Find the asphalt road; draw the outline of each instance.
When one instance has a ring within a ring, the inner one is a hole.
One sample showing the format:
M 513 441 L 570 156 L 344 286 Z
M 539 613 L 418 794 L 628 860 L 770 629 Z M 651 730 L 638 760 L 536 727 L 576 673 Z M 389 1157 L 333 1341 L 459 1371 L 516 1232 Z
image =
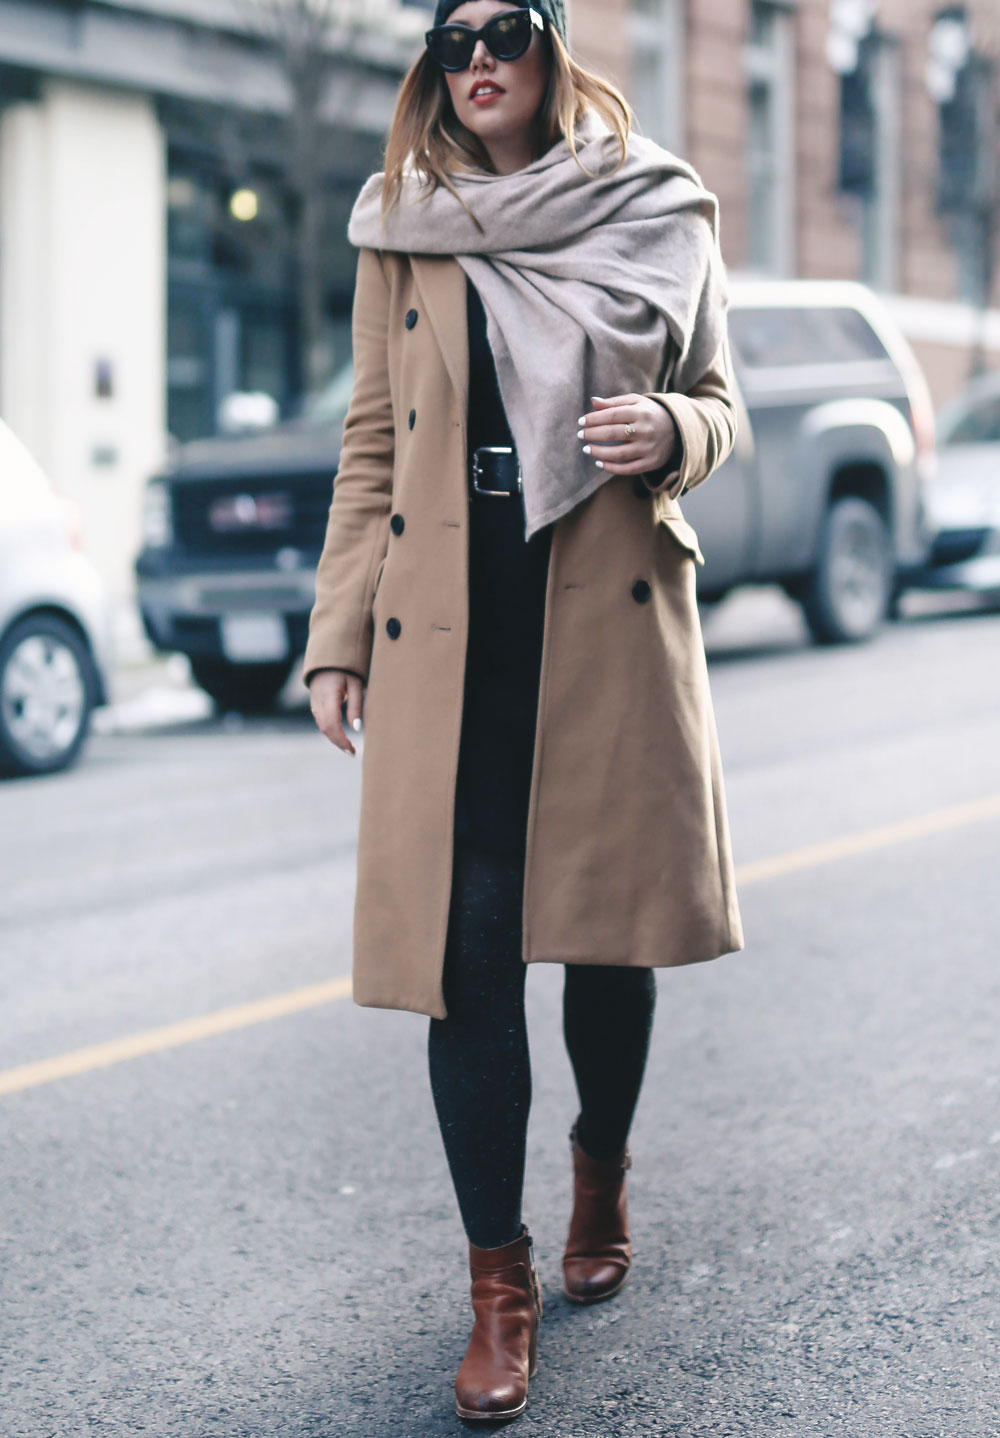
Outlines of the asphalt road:
M 540 1370 L 517 1433 L 555 1438 L 614 1438 L 618 1435 L 994 1438 L 1000 1431 L 1000 1104 L 1000 884 L 1000 614 L 905 619 L 868 647 L 821 652 L 804 645 L 794 619 L 780 611 L 706 624 L 748 945 L 745 953 L 661 974 L 651 1068 L 634 1130 L 631 1199 L 636 1258 L 632 1281 L 617 1301 L 575 1310 L 559 1296 L 559 1260 L 569 1205 L 568 1127 L 576 1108 L 559 1029 L 560 970 L 539 965 L 528 980 L 535 1085 L 525 1215 L 534 1233 L 545 1304 Z M 260 722 L 193 721 L 179 726 L 97 734 L 75 773 L 0 787 L 0 1087 L 14 1069 L 178 1023 L 171 1046 L 42 1083 L 39 1069 L 0 1099 L 0 1431 L 4 1438 L 144 1434 L 165 1438 L 411 1438 L 459 1432 L 450 1389 L 469 1331 L 465 1253 L 425 1078 L 426 1020 L 330 1001 L 195 1039 L 186 1021 L 346 975 L 359 772 L 295 713 Z

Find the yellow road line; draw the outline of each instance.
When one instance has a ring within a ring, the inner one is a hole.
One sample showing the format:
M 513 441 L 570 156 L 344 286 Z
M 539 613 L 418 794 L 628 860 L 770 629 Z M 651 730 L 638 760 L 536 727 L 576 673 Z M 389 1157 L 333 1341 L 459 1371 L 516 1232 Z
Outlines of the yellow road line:
M 1000 795 L 992 795 L 979 800 L 931 812 L 906 820 L 791 851 L 739 866 L 736 871 L 737 884 L 746 885 L 770 879 L 925 836 L 1000 816 Z
M 132 1059 L 312 1009 L 349 997 L 351 990 L 351 978 L 343 977 L 146 1031 L 0 1072 L 0 1097 L 113 1065 Z M 738 885 L 746 886 L 954 828 L 1000 816 L 1000 795 L 991 795 L 980 800 L 935 811 L 906 820 L 741 865 L 736 871 Z
M 348 996 L 352 990 L 350 977 L 336 979 L 131 1035 L 48 1059 L 0 1072 L 0 1096 L 114 1065 L 130 1059 L 181 1046 L 202 1039 L 238 1030 L 330 1003 Z

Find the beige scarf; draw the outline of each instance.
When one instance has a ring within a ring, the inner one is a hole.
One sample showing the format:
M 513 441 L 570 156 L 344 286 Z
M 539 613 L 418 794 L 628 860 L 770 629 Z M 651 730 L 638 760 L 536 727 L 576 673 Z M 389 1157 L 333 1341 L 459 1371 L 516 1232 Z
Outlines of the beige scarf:
M 484 229 L 482 234 L 453 196 L 443 186 L 432 192 L 411 172 L 399 206 L 383 220 L 381 212 L 382 173 L 368 179 L 354 206 L 347 234 L 355 246 L 413 254 L 454 255 L 481 295 L 501 393 L 523 471 L 527 537 L 571 510 L 608 479 L 576 441 L 577 418 L 593 408 L 590 397 L 664 391 L 689 389 L 710 366 L 725 335 L 728 291 L 718 237 L 718 203 L 690 165 L 642 136 L 631 135 L 625 166 L 610 174 L 620 151 L 597 113 L 588 110 L 576 131 L 580 160 L 598 179 L 583 174 L 563 138 L 533 164 L 508 176 L 471 172 L 455 177 L 455 186 Z

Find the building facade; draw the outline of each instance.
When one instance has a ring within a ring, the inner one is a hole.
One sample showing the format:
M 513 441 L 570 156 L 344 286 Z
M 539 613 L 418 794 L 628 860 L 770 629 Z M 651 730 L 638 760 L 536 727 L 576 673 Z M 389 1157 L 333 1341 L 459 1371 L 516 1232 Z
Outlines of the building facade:
M 802 278 L 842 278 L 865 281 L 884 295 L 924 364 L 937 403 L 950 399 L 976 367 L 1000 365 L 1000 211 L 998 205 L 1000 11 L 995 0 L 943 5 L 936 0 L 695 0 L 576 0 L 574 38 L 584 60 L 623 84 L 647 133 L 690 160 L 720 200 L 723 250 L 729 271 Z
M 144 480 L 162 461 L 169 442 L 213 432 L 227 394 L 263 390 L 288 412 L 304 385 L 288 119 L 292 107 L 287 65 L 260 23 L 261 0 L 0 0 L 0 414 L 29 445 L 59 488 L 80 503 L 88 546 L 118 597 L 130 594 Z M 861 279 L 883 292 L 922 359 L 939 404 L 956 392 L 975 365 L 1000 363 L 1000 277 L 997 273 L 997 65 L 1000 61 L 998 0 L 942 5 L 933 0 L 570 0 L 570 40 L 581 60 L 623 86 L 648 134 L 690 160 L 721 202 L 723 254 L 732 273 Z M 434 0 L 332 0 L 339 18 L 328 40 L 322 95 L 323 297 L 333 366 L 347 362 L 354 259 L 344 235 L 349 207 L 365 176 L 376 168 L 400 76 L 418 49 Z
M 170 443 L 214 432 L 223 399 L 234 391 L 265 391 L 287 411 L 302 390 L 293 217 L 296 197 L 289 181 L 289 73 L 259 0 L 0 0 L 0 415 L 35 454 L 57 487 L 80 505 L 86 545 L 118 599 L 130 595 L 145 478 L 162 463 Z M 329 45 L 322 96 L 325 300 L 335 361 L 348 362 L 353 263 L 344 232 L 352 197 L 376 164 L 401 73 L 427 20 L 424 12 L 393 0 L 344 0 Z

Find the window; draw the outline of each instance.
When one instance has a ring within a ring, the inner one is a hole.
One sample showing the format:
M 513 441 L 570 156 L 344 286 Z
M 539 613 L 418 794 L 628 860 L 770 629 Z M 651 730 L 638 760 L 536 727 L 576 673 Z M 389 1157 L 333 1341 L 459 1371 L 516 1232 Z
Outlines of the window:
M 170 434 L 184 442 L 216 431 L 220 403 L 235 390 L 266 391 L 287 411 L 298 390 L 299 367 L 294 264 L 287 217 L 287 201 L 280 183 L 262 174 L 243 175 L 238 182 L 223 173 L 221 164 L 175 149 L 170 152 L 167 193 L 168 289 L 167 346 L 167 415 Z M 251 218 L 238 219 L 231 203 L 236 192 L 252 197 Z
M 634 0 L 630 16 L 632 48 L 632 103 L 644 133 L 671 151 L 682 154 L 685 145 L 684 112 L 683 0 Z
M 875 120 L 873 186 L 863 205 L 862 238 L 862 279 L 875 288 L 887 291 L 897 290 L 899 282 L 902 165 L 901 142 L 902 75 L 900 49 L 894 38 L 880 33 L 875 36 L 871 72 L 872 100 Z
M 854 201 L 861 244 L 860 278 L 873 287 L 886 291 L 898 289 L 901 227 L 902 156 L 901 152 L 902 70 L 898 39 L 874 28 L 870 17 L 866 33 L 858 41 L 840 33 L 839 42 L 843 48 L 837 52 L 840 83 L 839 190 Z
M 752 0 L 744 66 L 747 79 L 747 139 L 746 158 L 748 187 L 747 268 L 777 276 L 794 274 L 794 166 L 793 15 L 782 6 L 766 0 Z
M 958 298 L 979 306 L 988 306 L 992 287 L 994 213 L 996 201 L 996 164 L 995 149 L 996 77 L 993 62 L 974 48 L 957 74 L 953 97 L 941 105 L 940 134 L 940 170 L 938 208 L 945 218 L 948 234 L 958 258 Z
M 971 209 L 948 217 L 950 224 L 949 238 L 957 254 L 957 299 L 981 307 L 989 306 L 992 287 L 991 279 L 992 261 L 991 250 L 994 242 L 992 237 L 993 219 L 990 211 Z
M 844 307 L 806 308 L 734 307 L 729 310 L 729 334 L 738 359 L 748 369 L 779 367 L 797 368 L 805 365 L 840 363 L 847 364 L 888 358 L 885 348 L 864 317 L 856 310 Z

